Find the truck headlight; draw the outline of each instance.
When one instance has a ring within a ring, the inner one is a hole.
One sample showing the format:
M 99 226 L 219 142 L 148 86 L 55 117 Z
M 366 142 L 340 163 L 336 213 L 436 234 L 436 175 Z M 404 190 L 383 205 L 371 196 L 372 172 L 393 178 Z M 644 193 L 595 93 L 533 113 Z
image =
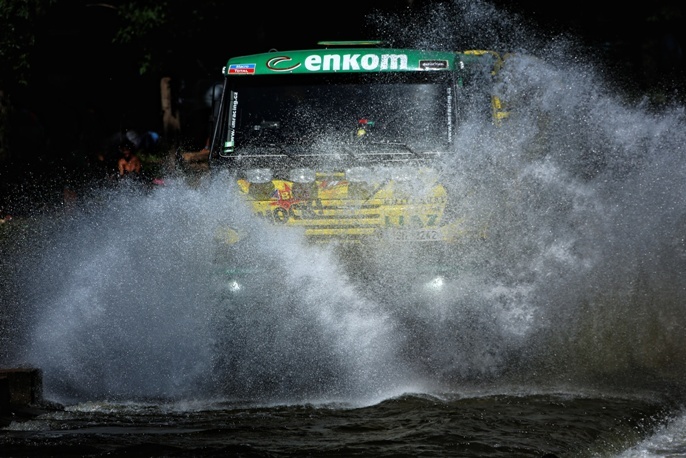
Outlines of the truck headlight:
M 316 174 L 314 170 L 309 168 L 298 168 L 290 170 L 289 177 L 292 182 L 301 183 L 311 183 L 315 181 Z
M 245 171 L 246 180 L 252 184 L 262 184 L 267 183 L 271 181 L 273 177 L 273 173 L 271 169 L 267 168 L 258 168 L 254 169 L 249 169 Z
M 371 169 L 364 167 L 353 167 L 345 170 L 346 179 L 350 182 L 356 183 L 365 182 L 371 182 L 373 175 Z
M 438 293 L 442 291 L 445 285 L 445 279 L 441 276 L 437 276 L 424 284 L 424 289 L 434 293 Z
M 389 169 L 391 179 L 398 182 L 403 182 L 410 181 L 416 179 L 417 171 L 411 168 L 407 167 L 393 167 Z
M 230 280 L 227 286 L 227 289 L 232 293 L 238 293 L 242 290 L 243 286 L 242 287 L 241 283 L 234 279 L 233 279 L 231 280 Z

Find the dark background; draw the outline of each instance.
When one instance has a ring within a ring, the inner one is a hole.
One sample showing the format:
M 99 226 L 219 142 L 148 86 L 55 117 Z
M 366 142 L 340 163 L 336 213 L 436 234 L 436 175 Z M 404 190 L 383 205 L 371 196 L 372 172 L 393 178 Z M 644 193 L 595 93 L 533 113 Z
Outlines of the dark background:
M 144 38 L 144 46 L 149 46 L 160 64 L 140 75 L 140 43 L 113 44 L 114 32 L 123 25 L 117 10 L 88 1 L 74 1 L 56 4 L 53 12 L 43 18 L 34 58 L 30 103 L 54 121 L 53 113 L 58 112 L 63 123 L 74 123 L 84 109 L 94 109 L 107 120 L 107 129 L 159 129 L 159 82 L 161 76 L 173 76 L 178 83 L 179 95 L 187 103 L 186 111 L 193 111 L 193 104 L 211 79 L 219 78 L 222 66 L 233 55 L 266 51 L 271 48 L 283 49 L 315 46 L 319 39 L 337 39 L 377 38 L 379 32 L 365 22 L 376 12 L 403 14 L 432 7 L 430 1 L 370 1 L 364 2 L 329 3 L 321 6 L 298 5 L 291 2 L 247 2 L 239 6 L 233 2 L 217 2 L 204 24 L 186 24 L 182 17 L 170 26 L 177 30 L 188 26 L 187 34 L 160 33 L 161 37 Z M 579 36 L 603 58 L 615 61 L 625 73 L 613 77 L 632 80 L 640 90 L 649 91 L 658 83 L 677 88 L 684 70 L 682 47 L 686 37 L 680 1 L 653 1 L 624 7 L 609 1 L 606 7 L 602 1 L 550 2 L 521 0 L 492 2 L 502 9 L 510 10 L 551 34 L 566 33 Z M 423 25 L 427 35 L 432 33 L 431 23 Z M 70 130 L 64 126 L 56 131 Z
M 131 24 L 122 13 L 123 0 L 98 3 L 83 0 L 56 1 L 32 23 L 36 42 L 30 49 L 27 84 L 11 87 L 12 125 L 9 135 L 9 154 L 0 161 L 5 194 L 13 185 L 8 183 L 62 168 L 68 170 L 97 150 L 112 148 L 113 137 L 129 129 L 140 132 L 161 130 L 160 78 L 171 76 L 181 115 L 183 137 L 177 140 L 190 150 L 201 148 L 207 134 L 209 110 L 202 103 L 202 96 L 214 81 L 221 79 L 221 68 L 231 56 L 277 49 L 316 47 L 317 40 L 396 38 L 393 23 L 415 28 L 417 33 L 431 35 L 439 25 L 426 11 L 442 6 L 447 16 L 453 3 L 435 0 L 373 0 L 335 3 L 251 2 L 206 1 L 148 2 L 143 0 L 133 3 L 166 5 L 164 25 L 127 40 L 117 39 L 117 33 Z M 648 97 L 656 106 L 674 101 L 682 102 L 686 70 L 683 53 L 686 38 L 682 1 L 660 0 L 629 5 L 598 1 L 555 2 L 494 0 L 490 3 L 500 11 L 552 39 L 561 34 L 577 38 L 593 58 L 606 64 L 608 79 L 616 81 L 629 97 Z M 380 16 L 397 18 L 384 30 Z M 475 42 L 455 43 L 463 49 L 480 45 Z M 144 20 L 138 27 L 147 27 Z

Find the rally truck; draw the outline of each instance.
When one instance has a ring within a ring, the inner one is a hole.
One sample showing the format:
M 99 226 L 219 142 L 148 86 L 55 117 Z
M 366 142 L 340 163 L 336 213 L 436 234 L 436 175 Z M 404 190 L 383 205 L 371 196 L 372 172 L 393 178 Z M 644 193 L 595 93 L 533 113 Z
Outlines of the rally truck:
M 492 51 L 447 51 L 389 48 L 379 41 L 352 42 L 320 42 L 315 49 L 270 52 L 230 58 L 223 70 L 224 81 L 209 151 L 209 169 L 229 173 L 237 195 L 250 209 L 253 214 L 275 226 L 299 231 L 307 243 L 332 245 L 353 278 L 379 278 L 381 269 L 395 279 L 402 273 L 413 280 L 439 284 L 441 276 L 454 272 L 459 261 L 448 247 L 464 236 L 460 214 L 452 203 L 441 167 L 457 151 L 454 142 L 461 120 L 476 109 L 496 124 L 508 115 L 492 88 L 502 58 Z M 257 267 L 245 265 L 246 256 L 236 255 L 227 271 L 238 290 Z M 239 254 L 243 237 L 250 236 L 250 227 L 231 227 L 224 236 L 225 244 Z

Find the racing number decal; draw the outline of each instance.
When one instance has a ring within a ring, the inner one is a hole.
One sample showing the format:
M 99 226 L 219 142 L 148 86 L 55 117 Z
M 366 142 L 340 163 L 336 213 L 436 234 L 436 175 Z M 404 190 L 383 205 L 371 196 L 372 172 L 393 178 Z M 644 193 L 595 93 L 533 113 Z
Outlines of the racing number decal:
M 282 223 L 286 223 L 287 222 L 289 218 L 287 209 L 283 207 L 276 207 L 273 211 L 271 215 L 274 222 Z
M 277 206 L 272 209 L 268 209 L 263 212 L 256 212 L 257 215 L 268 218 L 274 223 L 285 224 L 290 220 L 314 219 L 324 214 L 324 207 L 320 198 L 312 201 L 281 202 L 281 205 Z

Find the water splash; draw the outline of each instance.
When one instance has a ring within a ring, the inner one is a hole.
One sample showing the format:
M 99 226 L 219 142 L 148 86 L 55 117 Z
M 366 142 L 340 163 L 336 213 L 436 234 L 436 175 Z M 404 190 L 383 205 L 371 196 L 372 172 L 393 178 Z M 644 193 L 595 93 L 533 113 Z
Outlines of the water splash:
M 142 398 L 198 398 L 220 394 L 242 399 L 297 401 L 312 399 L 376 399 L 408 390 L 423 391 L 454 390 L 469 384 L 565 385 L 623 390 L 638 386 L 683 388 L 684 373 L 685 219 L 684 111 L 677 105 L 658 112 L 629 101 L 607 82 L 573 42 L 564 38 L 542 41 L 522 25 L 523 21 L 479 2 L 459 2 L 424 13 L 436 27 L 435 36 L 411 29 L 401 18 L 381 18 L 384 26 L 400 33 L 392 38 L 429 47 L 468 48 L 480 46 L 512 51 L 501 73 L 500 95 L 513 106 L 513 116 L 499 129 L 475 116 L 459 127 L 454 156 L 441 165 L 442 178 L 464 218 L 465 237 L 451 253 L 461 266 L 460 274 L 435 290 L 400 293 L 382 273 L 362 288 L 343 272 L 332 249 L 308 246 L 297 233 L 276 231 L 249 215 L 231 199 L 230 189 L 221 178 L 190 188 L 180 181 L 144 195 L 115 191 L 98 192 L 84 211 L 36 225 L 35 233 L 20 244 L 14 296 L 22 309 L 12 359 L 36 365 L 45 370 L 47 394 L 55 399 Z M 238 224 L 252 227 L 260 241 L 245 248 L 244 255 L 267 274 L 253 279 L 258 286 L 248 303 L 229 300 L 215 262 L 216 233 L 222 226 Z
M 400 31 L 394 40 L 436 48 L 464 49 L 484 47 L 502 50 L 507 57 L 498 94 L 513 106 L 513 116 L 498 130 L 476 118 L 463 125 L 458 134 L 455 159 L 446 164 L 444 180 L 453 195 L 459 195 L 469 228 L 488 233 L 484 243 L 466 243 L 461 255 L 473 269 L 470 296 L 452 294 L 452 304 L 471 301 L 483 316 L 503 317 L 484 329 L 497 330 L 498 339 L 477 340 L 479 350 L 490 352 L 497 379 L 523 376 L 527 383 L 555 381 L 582 384 L 597 383 L 610 386 L 678 384 L 683 375 L 682 335 L 684 294 L 683 271 L 684 109 L 676 104 L 656 110 L 643 101 L 636 102 L 605 78 L 595 56 L 570 37 L 550 35 L 527 27 L 525 20 L 484 3 L 456 1 L 425 12 L 437 32 L 430 35 L 401 25 L 403 18 L 381 18 L 387 30 Z M 460 374 L 475 374 L 488 365 L 470 364 L 468 347 L 449 348 Z

